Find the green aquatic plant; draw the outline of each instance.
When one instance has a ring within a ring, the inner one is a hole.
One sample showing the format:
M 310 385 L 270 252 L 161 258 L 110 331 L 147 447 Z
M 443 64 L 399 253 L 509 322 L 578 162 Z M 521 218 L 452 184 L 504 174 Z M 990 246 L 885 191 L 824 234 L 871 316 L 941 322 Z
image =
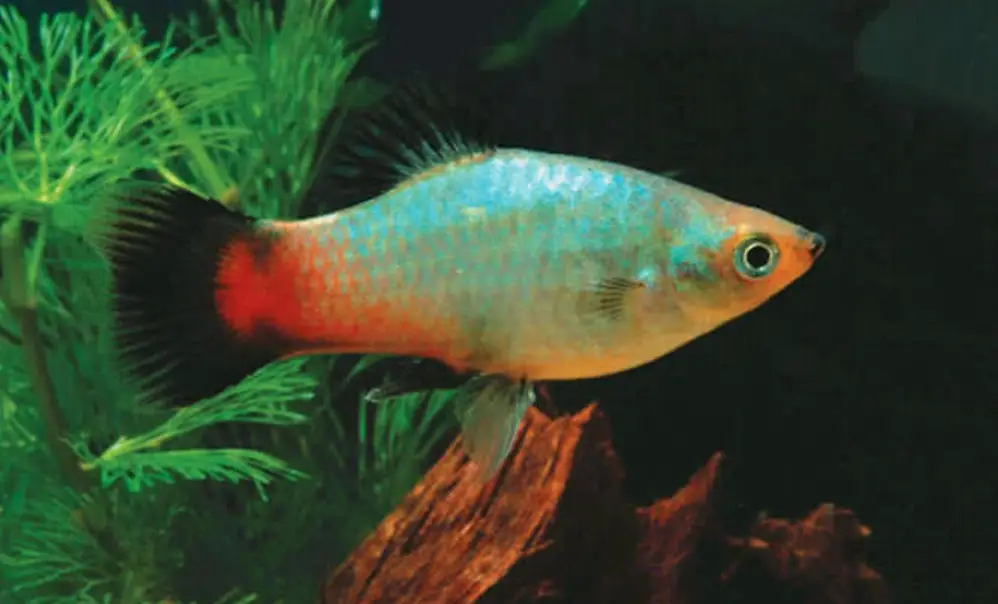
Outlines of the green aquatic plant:
M 7 75 L 2 84 L 0 188 L 1 337 L 0 374 L 0 599 L 4 602 L 138 602 L 176 600 L 216 601 L 234 585 L 251 594 L 278 595 L 248 563 L 228 586 L 187 577 L 195 565 L 185 564 L 184 527 L 213 526 L 207 483 L 251 482 L 262 495 L 279 478 L 289 486 L 278 494 L 289 498 L 306 474 L 293 451 L 209 446 L 204 439 L 205 427 L 241 422 L 303 429 L 310 418 L 303 410 L 321 390 L 326 377 L 298 361 L 273 365 L 214 398 L 175 412 L 142 402 L 114 366 L 109 334 L 107 267 L 87 237 L 100 202 L 150 184 L 138 174 L 158 174 L 163 181 L 220 198 L 237 198 L 247 211 L 263 217 L 295 216 L 294 202 L 310 171 L 307 161 L 319 122 L 336 101 L 371 32 L 345 32 L 345 17 L 330 0 L 295 3 L 281 15 L 258 3 L 211 4 L 215 27 L 180 51 L 173 27 L 162 43 L 148 43 L 138 20 L 127 21 L 106 2 L 93 2 L 95 11 L 83 17 L 67 14 L 43 17 L 35 31 L 14 9 L 0 8 L 0 59 Z M 241 524 L 270 528 L 269 539 L 295 546 L 281 535 L 282 520 L 261 505 Z M 296 578 L 289 557 L 273 568 Z M 322 498 L 314 499 L 308 509 L 323 511 Z M 232 20 L 223 19 L 223 9 L 234 8 Z
M 376 405 L 356 396 L 355 377 L 377 370 L 378 357 L 314 357 L 273 364 L 215 397 L 176 411 L 142 398 L 114 364 L 108 308 L 109 271 L 90 238 L 100 205 L 113 198 L 166 183 L 220 199 L 258 217 L 295 217 L 311 175 L 321 121 L 335 105 L 361 104 L 378 97 L 380 84 L 352 76 L 357 62 L 375 38 L 379 1 L 300 0 L 278 14 L 267 2 L 207 0 L 209 19 L 173 23 L 162 41 L 149 41 L 139 19 L 122 16 L 107 0 L 91 0 L 89 13 L 46 15 L 34 26 L 9 6 L 0 11 L 0 185 L 0 603 L 311 602 L 324 572 L 349 552 L 410 489 L 454 429 L 446 391 L 415 395 Z M 536 45 L 536 32 L 523 44 Z
M 538 50 L 542 43 L 552 36 L 566 29 L 590 4 L 590 0 L 546 0 L 515 38 L 495 45 L 480 62 L 484 69 L 502 69 L 523 61 Z

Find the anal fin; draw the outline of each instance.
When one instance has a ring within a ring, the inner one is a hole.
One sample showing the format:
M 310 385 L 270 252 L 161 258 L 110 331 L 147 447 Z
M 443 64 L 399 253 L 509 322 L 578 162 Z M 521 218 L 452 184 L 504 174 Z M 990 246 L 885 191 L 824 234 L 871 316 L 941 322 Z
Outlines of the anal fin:
M 467 381 L 467 375 L 463 375 L 441 362 L 433 359 L 418 357 L 393 357 L 380 361 L 378 368 L 385 375 L 383 383 L 365 393 L 365 398 L 368 402 L 379 403 L 395 397 L 436 390 L 452 390 L 458 388 Z
M 526 412 L 535 402 L 533 383 L 514 380 L 506 376 L 493 374 L 475 377 L 461 389 L 455 402 L 457 416 L 460 423 L 465 452 L 480 470 L 483 482 L 491 479 L 499 469 L 509 454 L 519 426 Z

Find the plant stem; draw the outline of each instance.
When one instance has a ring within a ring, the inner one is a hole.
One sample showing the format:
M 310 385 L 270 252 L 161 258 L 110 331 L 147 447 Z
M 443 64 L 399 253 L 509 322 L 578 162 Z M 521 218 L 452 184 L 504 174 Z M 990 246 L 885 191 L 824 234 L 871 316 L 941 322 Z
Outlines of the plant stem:
M 47 367 L 46 348 L 38 322 L 36 287 L 43 251 L 45 230 L 40 231 L 33 250 L 26 246 L 23 234 L 23 218 L 16 214 L 7 218 L 0 226 L 0 262 L 3 278 L 0 282 L 0 297 L 20 330 L 20 344 L 29 376 L 44 424 L 46 442 L 66 483 L 82 496 L 92 493 L 94 497 L 85 503 L 81 511 L 86 526 L 103 549 L 117 559 L 123 559 L 122 551 L 106 520 L 111 505 L 102 492 L 93 490 L 98 484 L 95 478 L 83 469 L 75 452 L 67 439 L 68 425 L 59 405 L 55 387 Z
M 18 346 L 22 346 L 22 341 L 18 335 L 11 331 L 1 326 L 0 327 L 0 338 L 14 345 Z
M 0 257 L 3 263 L 3 298 L 8 311 L 17 324 L 28 374 L 37 397 L 40 412 L 44 422 L 46 440 L 66 481 L 79 492 L 85 492 L 93 485 L 90 479 L 79 466 L 75 452 L 65 439 L 67 424 L 58 403 L 55 388 L 47 367 L 45 348 L 38 325 L 37 314 L 37 302 L 28 264 L 22 229 L 22 218 L 16 215 L 7 219 L 0 228 Z

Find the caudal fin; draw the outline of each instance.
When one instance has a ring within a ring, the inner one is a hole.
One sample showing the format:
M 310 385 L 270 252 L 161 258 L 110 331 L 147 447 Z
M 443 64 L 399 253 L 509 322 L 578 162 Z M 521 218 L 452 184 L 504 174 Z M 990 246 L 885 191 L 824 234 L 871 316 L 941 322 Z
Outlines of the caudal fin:
M 256 220 L 183 190 L 172 190 L 163 195 L 134 199 L 115 205 L 103 218 L 99 240 L 112 267 L 112 306 L 115 340 L 125 368 L 149 395 L 165 399 L 168 404 L 188 404 L 212 396 L 287 352 L 287 342 L 264 322 L 268 288 L 265 282 L 267 257 L 277 239 L 261 229 Z

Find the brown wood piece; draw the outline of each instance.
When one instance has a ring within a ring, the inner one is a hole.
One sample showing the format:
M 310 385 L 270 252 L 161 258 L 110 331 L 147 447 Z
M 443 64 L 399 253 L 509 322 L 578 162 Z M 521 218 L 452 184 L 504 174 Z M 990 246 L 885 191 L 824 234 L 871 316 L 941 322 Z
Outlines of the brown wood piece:
M 723 466 L 723 455 L 717 452 L 677 493 L 646 508 L 635 508 L 622 496 L 622 469 L 612 449 L 610 425 L 593 404 L 575 415 L 552 420 L 533 408 L 525 417 L 509 460 L 494 479 L 483 486 L 462 451 L 459 438 L 400 504 L 329 578 L 320 600 L 323 604 L 426 603 L 440 604 L 558 602 L 574 604 L 714 604 L 751 602 L 817 604 L 886 604 L 889 600 L 884 580 L 863 562 L 864 543 L 870 532 L 848 511 L 824 504 L 800 522 L 763 518 L 742 537 L 723 536 L 716 520 L 717 480 Z

